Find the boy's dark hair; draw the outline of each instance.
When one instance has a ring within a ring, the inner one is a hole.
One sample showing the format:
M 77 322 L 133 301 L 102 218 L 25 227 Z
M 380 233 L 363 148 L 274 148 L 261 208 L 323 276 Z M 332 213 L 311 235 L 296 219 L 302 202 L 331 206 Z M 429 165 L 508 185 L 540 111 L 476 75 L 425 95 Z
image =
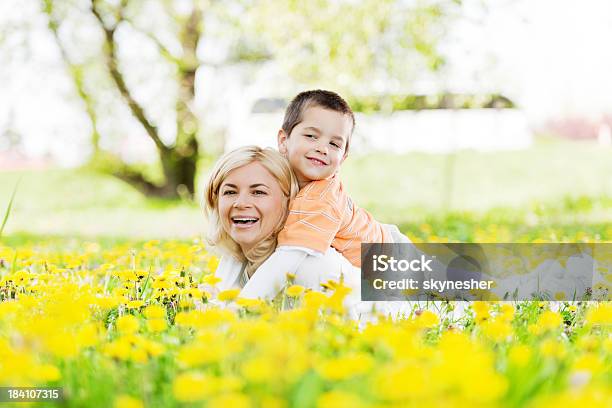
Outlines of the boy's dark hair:
M 283 121 L 282 128 L 288 137 L 296 125 L 302 121 L 303 112 L 310 107 L 316 106 L 341 113 L 349 116 L 352 122 L 351 132 L 346 142 L 345 152 L 348 152 L 349 145 L 351 136 L 355 126 L 355 121 L 354 114 L 347 102 L 341 96 L 334 92 L 330 91 L 317 89 L 301 92 L 292 100 L 286 109 Z

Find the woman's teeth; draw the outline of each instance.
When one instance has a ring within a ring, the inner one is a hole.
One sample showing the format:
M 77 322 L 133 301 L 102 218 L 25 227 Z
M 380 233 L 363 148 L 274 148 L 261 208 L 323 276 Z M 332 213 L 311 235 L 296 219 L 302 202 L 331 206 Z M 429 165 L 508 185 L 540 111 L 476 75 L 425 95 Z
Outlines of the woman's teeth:
M 240 217 L 235 217 L 231 219 L 233 220 L 232 221 L 237 224 L 250 224 L 254 223 L 258 221 L 258 218 Z

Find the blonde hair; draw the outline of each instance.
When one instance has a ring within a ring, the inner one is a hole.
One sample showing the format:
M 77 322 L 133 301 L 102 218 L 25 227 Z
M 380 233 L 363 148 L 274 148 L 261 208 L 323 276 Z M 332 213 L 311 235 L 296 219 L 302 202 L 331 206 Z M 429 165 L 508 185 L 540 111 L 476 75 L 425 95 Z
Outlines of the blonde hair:
M 271 148 L 261 148 L 255 145 L 238 148 L 223 155 L 217 162 L 214 167 L 204 190 L 203 204 L 208 221 L 208 228 L 206 239 L 209 245 L 220 248 L 224 252 L 228 253 L 243 262 L 247 261 L 247 271 L 250 275 L 275 251 L 277 244 L 277 236 L 284 225 L 287 217 L 289 200 L 294 198 L 299 189 L 298 183 L 286 159 L 277 151 Z M 240 247 L 223 228 L 220 217 L 218 204 L 219 200 L 219 190 L 224 180 L 231 171 L 254 162 L 258 162 L 275 177 L 286 199 L 283 203 L 283 216 L 270 234 L 245 254 Z

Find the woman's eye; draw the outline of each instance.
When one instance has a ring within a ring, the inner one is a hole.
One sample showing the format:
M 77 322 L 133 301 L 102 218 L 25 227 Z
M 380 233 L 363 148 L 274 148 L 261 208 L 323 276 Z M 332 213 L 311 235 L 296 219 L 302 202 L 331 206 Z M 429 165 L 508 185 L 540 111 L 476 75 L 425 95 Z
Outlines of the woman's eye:
M 265 191 L 259 190 L 255 190 L 254 193 L 256 195 L 266 195 L 267 193 Z
M 235 194 L 235 191 L 229 190 L 227 190 L 223 192 L 222 195 L 227 196 L 225 195 L 230 195 Z

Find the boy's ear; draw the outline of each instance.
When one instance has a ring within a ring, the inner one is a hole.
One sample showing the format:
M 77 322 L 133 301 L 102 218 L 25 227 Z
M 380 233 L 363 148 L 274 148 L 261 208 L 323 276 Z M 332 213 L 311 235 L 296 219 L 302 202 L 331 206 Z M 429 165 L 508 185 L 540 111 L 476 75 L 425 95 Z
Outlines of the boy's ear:
M 342 164 L 348 156 L 348 151 L 345 151 L 340 161 L 340 164 Z
M 277 140 L 279 153 L 280 152 L 283 156 L 286 156 L 287 152 L 287 142 L 289 137 L 283 129 L 280 129 L 278 132 Z

